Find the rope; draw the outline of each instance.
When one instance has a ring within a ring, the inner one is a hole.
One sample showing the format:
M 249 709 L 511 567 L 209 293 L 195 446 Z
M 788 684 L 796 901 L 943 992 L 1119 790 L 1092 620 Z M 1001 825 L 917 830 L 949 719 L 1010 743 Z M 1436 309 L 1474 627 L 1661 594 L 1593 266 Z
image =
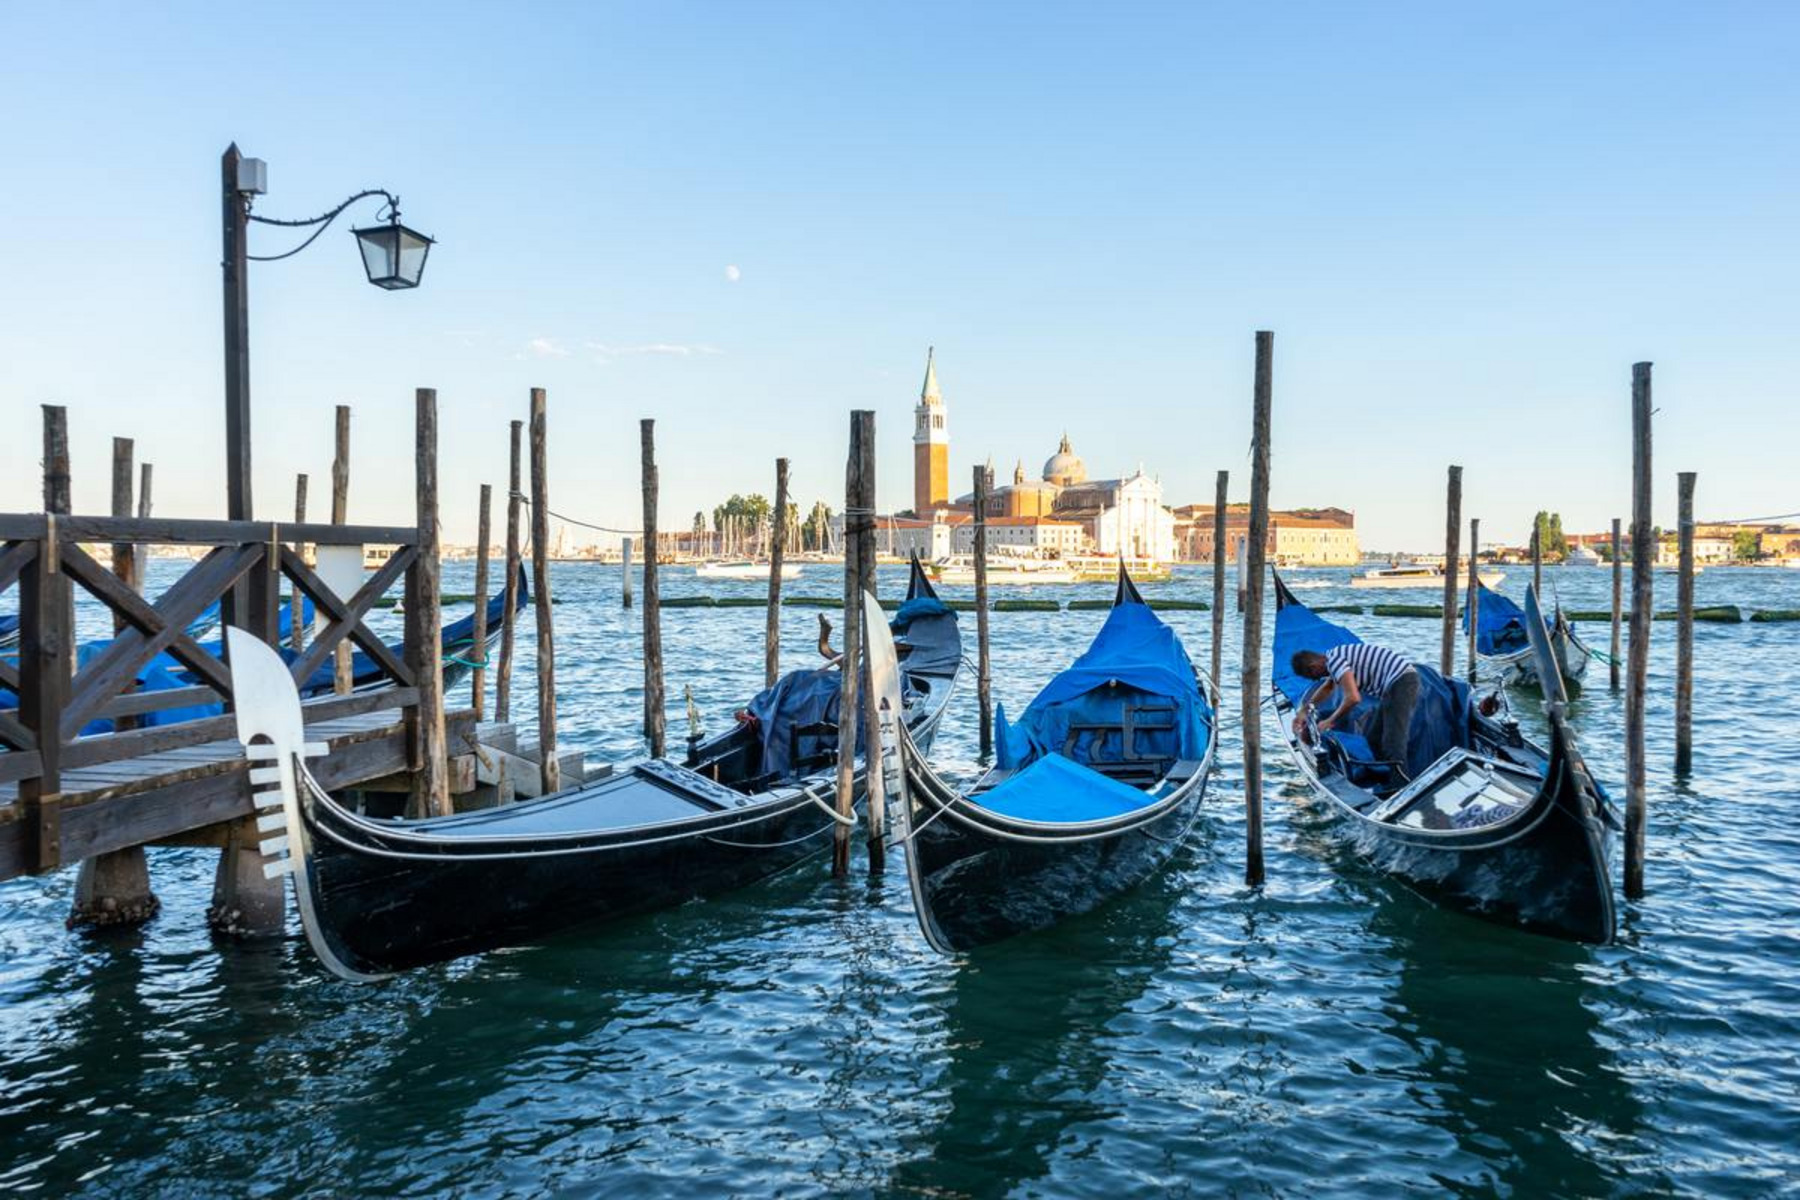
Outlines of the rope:
M 605 526 L 580 520 L 558 512 L 547 507 L 546 514 L 571 525 L 597 531 L 632 536 L 643 536 L 643 529 L 628 529 Z M 511 492 L 508 497 L 517 499 L 528 508 L 532 507 L 532 501 L 521 492 Z
M 474 669 L 485 669 L 489 664 L 489 658 L 485 655 L 478 660 L 469 660 L 453 653 L 445 653 L 442 661 Z
M 839 813 L 834 806 L 828 804 L 813 791 L 811 785 L 802 785 L 798 790 L 809 800 L 818 807 L 835 822 L 847 828 L 854 828 L 858 822 L 853 812 L 847 815 Z

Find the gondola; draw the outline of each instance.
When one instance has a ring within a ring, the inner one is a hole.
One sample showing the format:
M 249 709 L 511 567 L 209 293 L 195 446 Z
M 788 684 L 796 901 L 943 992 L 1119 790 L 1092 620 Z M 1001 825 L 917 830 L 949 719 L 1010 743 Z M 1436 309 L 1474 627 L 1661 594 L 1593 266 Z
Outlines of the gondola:
M 300 915 L 310 944 L 329 970 L 346 979 L 366 980 L 487 950 L 530 943 L 569 928 L 726 892 L 784 870 L 827 846 L 838 820 L 830 799 L 836 752 L 837 665 L 793 671 L 753 700 L 730 731 L 693 746 L 682 763 L 660 758 L 540 799 L 469 813 L 411 821 L 372 820 L 345 809 L 319 787 L 304 764 L 298 697 L 278 656 L 234 629 L 231 647 L 240 739 L 253 763 L 252 780 L 264 835 L 265 871 L 292 873 Z M 890 636 L 908 649 L 901 673 L 902 719 L 918 743 L 929 744 L 959 671 L 961 647 L 955 616 L 936 596 L 915 562 L 908 597 L 893 618 Z
M 996 714 L 996 764 L 966 794 L 937 776 L 914 738 L 883 725 L 885 764 L 890 740 L 900 759 L 890 787 L 919 924 L 930 946 L 948 955 L 1049 926 L 1093 909 L 1142 882 L 1169 859 L 1197 819 L 1213 762 L 1217 694 L 1193 667 L 1174 632 L 1150 610 L 1121 566 L 1113 607 L 1090 647 L 1041 691 L 1013 725 Z M 870 637 L 871 680 L 892 679 L 881 637 Z
M 1541 688 L 1535 654 L 1528 633 L 1528 621 L 1525 611 L 1504 595 L 1479 584 L 1476 648 L 1485 676 L 1507 687 Z M 1581 640 L 1558 603 L 1549 626 L 1549 642 L 1553 660 L 1558 665 L 1565 689 L 1579 689 L 1593 654 Z M 1466 606 L 1462 618 L 1463 633 L 1468 634 L 1470 614 Z
M 1294 672 L 1289 661 L 1297 650 L 1327 651 L 1362 639 L 1307 609 L 1278 578 L 1272 681 L 1281 730 L 1300 773 L 1334 811 L 1355 847 L 1372 863 L 1438 903 L 1501 923 L 1580 942 L 1607 943 L 1615 933 L 1615 910 L 1608 864 L 1609 831 L 1617 826 L 1606 798 L 1585 767 L 1565 717 L 1567 695 L 1561 684 L 1534 589 L 1526 591 L 1525 626 L 1547 687 L 1546 708 L 1551 734 L 1547 752 L 1524 738 L 1513 721 L 1501 715 L 1499 692 L 1476 704 L 1468 686 L 1419 663 L 1420 691 L 1405 764 L 1374 761 L 1367 741 L 1354 732 L 1360 713 L 1351 713 L 1347 729 L 1320 733 L 1311 721 L 1303 735 L 1293 728 L 1294 714 L 1314 683 Z

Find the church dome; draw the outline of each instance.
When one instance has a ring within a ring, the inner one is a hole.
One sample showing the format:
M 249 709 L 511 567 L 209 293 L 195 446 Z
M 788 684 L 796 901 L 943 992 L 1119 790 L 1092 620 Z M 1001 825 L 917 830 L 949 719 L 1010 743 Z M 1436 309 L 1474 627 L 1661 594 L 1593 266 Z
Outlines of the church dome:
M 1046 461 L 1043 472 L 1044 481 L 1061 486 L 1067 486 L 1087 481 L 1087 473 L 1083 460 L 1073 452 L 1067 433 L 1062 436 L 1058 452 Z

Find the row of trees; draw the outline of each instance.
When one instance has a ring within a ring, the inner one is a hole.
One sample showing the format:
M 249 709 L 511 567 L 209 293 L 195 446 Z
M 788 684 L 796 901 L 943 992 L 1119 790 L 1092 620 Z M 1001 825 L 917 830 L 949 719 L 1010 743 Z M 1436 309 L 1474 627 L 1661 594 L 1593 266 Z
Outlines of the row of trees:
M 734 494 L 711 510 L 710 526 L 706 512 L 695 512 L 691 528 L 694 534 L 703 535 L 709 532 L 721 535 L 730 534 L 742 544 L 754 543 L 760 547 L 766 545 L 773 504 L 761 494 L 746 495 Z M 798 505 L 790 500 L 784 517 L 788 534 L 787 545 L 802 552 L 828 549 L 833 511 L 823 500 L 818 500 L 803 523 L 800 519 Z

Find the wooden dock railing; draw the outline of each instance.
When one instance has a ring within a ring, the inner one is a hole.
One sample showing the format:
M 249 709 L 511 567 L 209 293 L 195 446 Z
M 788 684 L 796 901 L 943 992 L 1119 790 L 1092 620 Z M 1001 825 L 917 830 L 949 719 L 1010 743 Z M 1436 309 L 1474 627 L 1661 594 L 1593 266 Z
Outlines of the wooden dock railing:
M 135 728 L 148 713 L 232 702 L 229 666 L 194 640 L 188 628 L 217 601 L 225 623 L 245 628 L 276 645 L 282 576 L 327 622 L 292 661 L 292 676 L 302 685 L 329 662 L 342 644 L 358 646 L 381 671 L 380 684 L 306 704 L 309 723 L 389 709 L 404 709 L 413 768 L 445 751 L 423 744 L 433 723 L 418 717 L 422 680 L 436 665 L 438 631 L 409 619 L 399 656 L 364 623 L 371 608 L 404 574 L 409 597 L 429 585 L 419 528 L 0 513 L 0 593 L 17 586 L 21 634 L 17 658 L 0 657 L 0 688 L 17 697 L 16 707 L 0 706 L 0 794 L 17 789 L 15 802 L 0 807 L 0 820 L 19 823 L 26 838 L 25 869 L 42 872 L 63 865 L 58 812 L 64 772 L 232 738 L 236 724 L 229 714 Z M 141 596 L 83 548 L 83 543 L 211 548 L 154 601 Z M 318 577 L 299 552 L 302 546 L 393 545 L 393 554 L 349 597 L 340 597 Z M 78 587 L 110 611 L 120 631 L 77 667 L 72 597 Z M 191 686 L 139 691 L 137 681 L 147 665 L 166 652 L 196 681 Z M 95 720 L 111 720 L 113 732 L 82 735 Z

